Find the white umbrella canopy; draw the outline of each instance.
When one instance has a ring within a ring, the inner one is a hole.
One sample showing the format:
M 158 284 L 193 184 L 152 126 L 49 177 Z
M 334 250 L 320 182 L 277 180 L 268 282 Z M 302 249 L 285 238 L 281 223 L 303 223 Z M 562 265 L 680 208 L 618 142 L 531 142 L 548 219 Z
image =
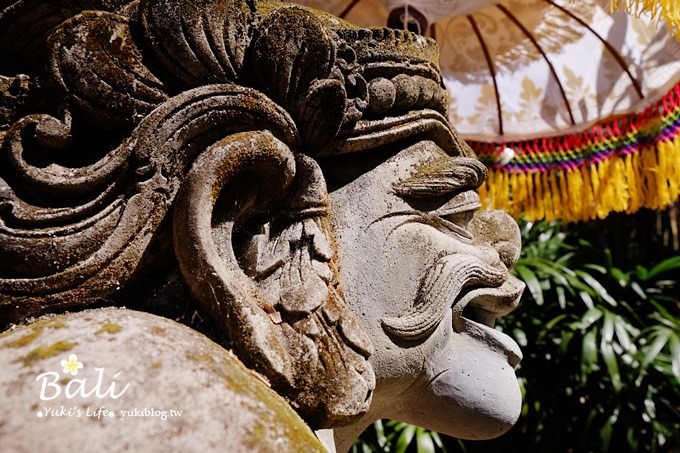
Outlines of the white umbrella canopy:
M 581 130 L 604 118 L 642 110 L 665 94 L 680 78 L 680 43 L 653 21 L 633 18 L 622 13 L 608 14 L 608 3 L 589 0 L 572 1 L 532 0 L 410 0 L 299 0 L 298 2 L 342 16 L 347 20 L 361 26 L 380 26 L 388 24 L 389 11 L 400 10 L 414 22 L 419 10 L 427 21 L 424 28 L 439 44 L 443 77 L 450 94 L 450 120 L 466 139 L 499 143 L 538 137 L 559 135 Z
M 668 178 L 680 178 L 680 159 L 676 154 L 659 156 L 657 141 L 672 141 L 679 133 L 676 85 L 680 80 L 680 44 L 663 26 L 648 18 L 637 18 L 621 13 L 609 14 L 610 0 L 296 0 L 302 4 L 327 11 L 360 26 L 403 26 L 436 39 L 440 48 L 440 67 L 450 97 L 449 120 L 493 171 L 484 190 L 492 205 L 532 218 L 558 218 L 574 220 L 604 217 L 611 211 L 634 211 L 642 207 L 659 208 L 680 196 L 680 185 Z M 656 154 L 637 169 L 630 170 L 634 157 L 641 163 L 641 154 L 652 142 Z M 567 195 L 577 197 L 576 207 L 565 205 Z M 658 178 L 662 158 L 665 180 Z M 618 200 L 609 190 L 624 192 Z M 604 162 L 616 158 L 622 162 Z
M 599 6 L 577 1 L 568 10 L 555 3 L 520 4 L 513 2 L 467 16 L 467 21 L 453 19 L 446 21 L 443 30 L 441 63 L 445 82 L 451 94 L 451 120 L 466 138 L 487 141 L 508 141 L 562 134 L 578 131 L 604 118 L 642 110 L 665 94 L 680 77 L 680 44 L 653 24 L 621 14 L 611 16 Z M 492 58 L 488 60 L 476 50 L 483 42 Z

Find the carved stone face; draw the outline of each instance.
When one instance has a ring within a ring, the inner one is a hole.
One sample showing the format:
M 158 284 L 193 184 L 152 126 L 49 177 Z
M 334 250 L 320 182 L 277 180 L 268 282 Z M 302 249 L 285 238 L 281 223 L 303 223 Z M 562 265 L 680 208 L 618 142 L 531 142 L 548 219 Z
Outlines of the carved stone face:
M 474 191 L 479 181 L 473 177 L 456 188 L 439 184 L 436 174 L 476 172 L 483 178 L 483 171 L 470 158 L 449 156 L 433 142 L 425 141 L 409 147 L 331 193 L 332 219 L 339 247 L 341 271 L 347 301 L 364 324 L 374 344 L 375 354 L 370 358 L 378 381 L 369 420 L 382 417 L 395 418 L 459 437 L 477 439 L 496 437 L 509 429 L 518 417 L 521 405 L 521 395 L 513 369 L 522 357 L 518 347 L 512 339 L 492 327 L 495 319 L 509 312 L 516 306 L 524 285 L 506 271 L 516 262 L 520 247 L 518 227 L 513 220 L 501 212 L 484 212 L 473 220 L 472 215 L 480 205 Z
M 492 437 L 508 428 L 517 416 L 520 398 L 512 367 L 520 359 L 515 343 L 490 327 L 496 317 L 513 309 L 522 288 L 506 271 L 518 257 L 518 228 L 506 215 L 487 213 L 471 219 L 479 204 L 475 192 L 486 172 L 445 119 L 447 102 L 435 42 L 402 30 L 358 28 L 325 14 L 269 0 L 44 1 L 47 11 L 26 2 L 9 2 L 0 12 L 0 78 L 0 122 L 0 325 L 48 312 L 86 308 L 103 300 L 122 306 L 135 294 L 154 300 L 142 283 L 155 267 L 168 269 L 212 318 L 242 360 L 263 374 L 313 427 L 333 427 L 381 416 L 399 418 L 464 438 Z M 33 29 L 27 41 L 14 45 L 20 30 Z M 373 402 L 374 374 L 368 361 L 369 355 L 378 381 Z M 34 60 L 25 59 L 28 49 L 38 49 Z M 9 85 L 28 90 L 16 97 Z M 37 9 L 51 19 L 33 17 Z

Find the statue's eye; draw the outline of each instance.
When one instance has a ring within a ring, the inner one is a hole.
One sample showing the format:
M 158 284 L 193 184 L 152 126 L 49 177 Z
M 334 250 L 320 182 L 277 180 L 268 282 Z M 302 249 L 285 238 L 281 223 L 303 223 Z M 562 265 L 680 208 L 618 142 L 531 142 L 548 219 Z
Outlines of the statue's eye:
M 468 224 L 472 219 L 475 211 L 481 207 L 479 196 L 475 191 L 469 190 L 455 195 L 447 202 L 435 210 L 430 213 L 437 218 L 442 226 L 450 230 L 467 239 L 472 239 L 471 235 L 467 230 Z

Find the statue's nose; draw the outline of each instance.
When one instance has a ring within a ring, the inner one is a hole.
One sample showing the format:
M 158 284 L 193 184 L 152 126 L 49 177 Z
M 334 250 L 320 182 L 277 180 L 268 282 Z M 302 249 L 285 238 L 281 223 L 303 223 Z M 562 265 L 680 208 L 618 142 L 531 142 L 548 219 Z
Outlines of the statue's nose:
M 509 269 L 515 265 L 520 255 L 521 245 L 521 236 L 519 228 L 514 219 L 503 211 L 495 210 L 481 210 L 476 212 L 468 228 L 469 228 L 474 237 L 489 244 L 497 251 L 502 262 Z

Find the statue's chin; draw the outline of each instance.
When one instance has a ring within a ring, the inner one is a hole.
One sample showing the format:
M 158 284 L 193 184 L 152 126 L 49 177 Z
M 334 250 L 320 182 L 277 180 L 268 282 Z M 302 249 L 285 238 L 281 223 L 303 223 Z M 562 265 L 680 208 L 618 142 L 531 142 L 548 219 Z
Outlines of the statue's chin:
M 439 360 L 435 357 L 428 372 L 429 382 L 424 388 L 412 413 L 415 417 L 411 422 L 457 438 L 481 440 L 495 438 L 507 432 L 517 420 L 521 411 L 521 391 L 512 366 L 508 363 L 507 356 L 500 352 L 490 349 L 480 340 L 464 335 L 454 335 L 447 360 L 441 360 L 440 350 Z

